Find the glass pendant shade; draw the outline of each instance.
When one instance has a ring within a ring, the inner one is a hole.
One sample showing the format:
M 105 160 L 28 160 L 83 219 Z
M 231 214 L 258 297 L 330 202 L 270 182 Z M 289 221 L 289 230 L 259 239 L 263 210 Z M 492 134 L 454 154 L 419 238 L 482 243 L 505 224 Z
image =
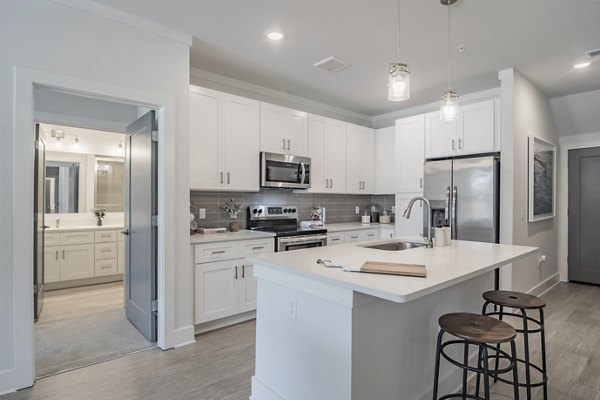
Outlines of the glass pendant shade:
M 410 96 L 410 73 L 408 65 L 400 63 L 392 63 L 390 66 L 388 81 L 388 100 L 393 101 L 400 101 L 407 100 Z
M 444 121 L 452 121 L 456 119 L 458 115 L 459 103 L 459 98 L 458 94 L 454 91 L 448 89 L 442 96 L 440 111 L 440 119 Z

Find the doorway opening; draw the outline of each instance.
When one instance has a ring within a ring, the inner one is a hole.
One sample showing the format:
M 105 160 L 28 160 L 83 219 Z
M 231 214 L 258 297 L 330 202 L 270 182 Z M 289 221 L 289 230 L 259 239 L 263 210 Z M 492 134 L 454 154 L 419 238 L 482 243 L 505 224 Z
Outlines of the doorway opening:
M 155 111 L 133 105 L 34 86 L 36 130 L 36 165 L 34 221 L 34 312 L 35 374 L 37 378 L 104 361 L 156 345 L 156 303 L 157 299 L 156 228 L 152 221 L 157 212 L 156 205 L 157 146 L 152 137 L 157 125 Z

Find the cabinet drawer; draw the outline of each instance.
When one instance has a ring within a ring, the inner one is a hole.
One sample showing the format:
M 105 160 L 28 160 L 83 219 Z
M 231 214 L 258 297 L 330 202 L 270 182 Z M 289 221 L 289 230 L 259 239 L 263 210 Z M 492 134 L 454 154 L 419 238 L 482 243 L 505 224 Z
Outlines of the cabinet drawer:
M 344 235 L 345 242 L 356 242 L 362 240 L 360 231 L 349 231 L 351 232 L 346 232 Z
M 61 244 L 65 245 L 78 244 L 85 244 L 94 242 L 94 231 L 76 231 L 74 232 L 66 232 L 60 233 L 61 237 Z
M 95 276 L 101 276 L 108 275 L 117 274 L 117 259 L 109 259 L 107 260 L 95 260 Z
M 365 230 L 361 232 L 361 240 L 370 240 L 377 239 L 379 238 L 379 234 L 378 230 L 374 229 L 368 229 L 370 230 Z
M 114 230 L 104 230 L 100 231 L 95 231 L 95 241 L 96 243 L 101 242 L 110 242 L 117 241 L 118 237 L 118 231 Z
M 225 242 L 205 244 L 195 245 L 194 263 L 203 263 L 217 261 L 234 259 L 238 258 L 238 241 L 234 241 L 230 242 Z
M 333 245 L 340 244 L 344 243 L 344 235 L 342 234 L 329 234 L 328 232 L 327 237 L 327 245 Z
M 95 243 L 95 260 L 117 259 L 117 242 L 111 242 L 109 243 Z
M 239 257 L 243 258 L 249 255 L 265 253 L 272 253 L 274 250 L 274 238 L 268 238 L 264 239 L 245 240 L 239 241 Z
M 58 232 L 55 232 L 51 233 L 45 232 L 44 237 L 44 246 L 52 246 L 59 245 L 60 243 L 60 235 L 62 235 Z

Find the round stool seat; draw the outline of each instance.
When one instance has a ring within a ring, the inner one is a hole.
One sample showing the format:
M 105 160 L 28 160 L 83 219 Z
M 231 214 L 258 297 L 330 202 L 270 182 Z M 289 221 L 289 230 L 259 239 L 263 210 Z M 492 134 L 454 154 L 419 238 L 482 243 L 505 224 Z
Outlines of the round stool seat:
M 536 296 L 524 293 L 500 290 L 494 290 L 483 293 L 483 298 L 490 303 L 511 308 L 526 309 L 539 309 L 546 306 L 546 302 L 540 298 Z
M 516 337 L 516 331 L 511 325 L 503 321 L 490 317 L 482 315 L 469 313 L 451 313 L 440 316 L 438 323 L 440 327 L 448 333 L 455 336 L 472 342 L 484 344 L 496 344 L 510 342 Z

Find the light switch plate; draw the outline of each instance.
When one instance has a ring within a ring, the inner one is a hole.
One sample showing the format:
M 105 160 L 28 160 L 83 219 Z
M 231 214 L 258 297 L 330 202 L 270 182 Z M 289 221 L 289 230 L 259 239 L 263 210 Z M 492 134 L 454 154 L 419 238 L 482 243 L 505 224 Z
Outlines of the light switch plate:
M 355 212 L 356 214 L 360 214 L 360 210 L 359 206 L 356 206 L 355 208 Z
M 206 219 L 206 209 L 204 208 L 200 208 L 199 211 L 199 219 Z

